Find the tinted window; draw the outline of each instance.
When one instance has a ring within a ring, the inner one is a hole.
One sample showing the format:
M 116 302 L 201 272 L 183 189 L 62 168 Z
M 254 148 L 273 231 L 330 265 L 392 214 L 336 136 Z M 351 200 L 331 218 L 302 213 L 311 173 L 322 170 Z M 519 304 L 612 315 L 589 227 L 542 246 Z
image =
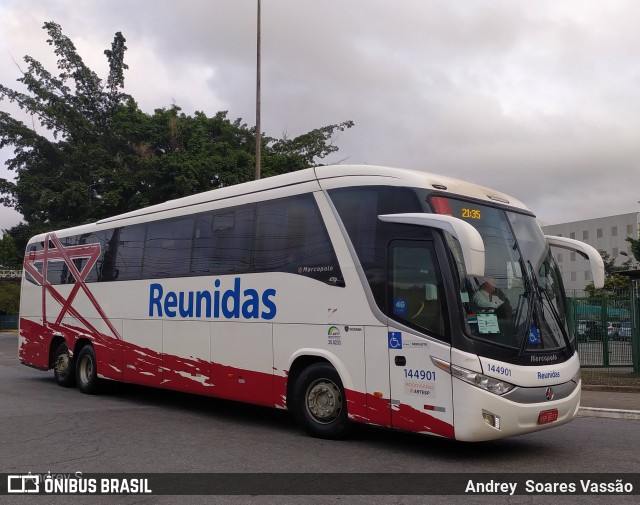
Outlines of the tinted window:
M 66 248 L 72 247 L 76 250 L 69 251 L 73 257 L 71 261 L 77 269 L 80 275 L 84 275 L 85 281 L 90 282 L 97 280 L 99 270 L 101 263 L 101 257 L 99 256 L 91 269 L 87 272 L 83 272 L 93 251 L 90 250 L 84 251 L 87 255 L 78 257 L 79 246 L 96 243 L 100 244 L 100 252 L 104 251 L 103 245 L 105 232 L 96 232 L 98 233 L 86 234 L 63 238 L 61 240 L 62 245 Z M 64 260 L 61 258 L 49 259 L 47 263 L 47 281 L 52 284 L 56 285 L 63 284 L 73 284 L 77 281 L 75 277 Z M 42 251 L 43 247 L 42 243 L 32 244 L 28 247 L 27 255 L 31 252 Z M 41 274 L 43 267 L 43 261 L 38 261 L 33 265 Z M 49 243 L 49 254 L 56 255 L 56 249 L 52 242 Z M 27 279 L 31 282 L 36 282 L 27 272 Z
M 52 258 L 56 255 L 57 249 L 51 240 L 48 245 L 50 259 L 47 260 L 46 273 L 47 280 L 51 285 L 68 284 L 73 284 L 75 280 L 64 261 L 62 258 Z M 67 237 L 60 240 L 63 247 L 74 245 L 74 237 Z
M 258 203 L 257 208 L 256 233 L 254 265 L 254 271 L 277 271 L 295 273 L 311 277 L 335 285 L 341 278 L 341 273 L 326 229 L 312 193 L 299 196 Z
M 42 275 L 42 262 L 32 262 L 28 260 L 29 256 L 29 253 L 34 253 L 43 249 L 42 243 L 33 243 L 28 245 L 25 257 L 25 259 L 31 263 L 36 270 Z M 25 269 L 25 277 L 27 281 L 34 284 L 38 284 L 31 274 Z
M 122 228 L 105 231 L 105 240 L 102 249 L 101 257 L 99 261 L 98 270 L 98 281 L 112 281 L 117 279 L 119 273 L 116 269 L 116 262 L 118 250 L 119 239 L 122 232 Z
M 104 258 L 105 250 L 108 240 L 113 233 L 113 230 L 104 230 L 97 232 L 91 233 L 78 236 L 76 244 L 78 246 L 96 244 L 100 249 L 100 254 L 88 272 L 84 272 L 85 276 L 85 282 L 95 282 L 99 280 Z M 79 258 L 72 260 L 80 272 L 82 273 L 82 269 L 86 267 L 89 257 Z M 90 254 L 94 253 L 94 249 L 90 248 L 86 252 Z
M 388 314 L 397 321 L 424 332 L 441 336 L 445 334 L 443 312 L 444 290 L 432 243 L 425 241 L 393 241 L 390 248 Z
M 350 238 L 366 276 L 377 304 L 381 310 L 386 311 L 386 282 L 387 248 L 391 240 L 406 237 L 423 238 L 432 234 L 428 229 L 415 226 L 401 225 L 384 222 L 378 219 L 378 215 L 399 213 L 424 212 L 416 191 L 408 188 L 381 186 L 342 188 L 328 191 Z
M 250 268 L 254 223 L 255 205 L 250 205 L 197 216 L 194 233 L 193 250 L 193 257 L 191 275 L 217 275 L 248 272 Z
M 105 274 L 103 280 L 134 280 L 140 279 L 142 268 L 145 234 L 145 225 L 140 224 L 116 229 L 109 244 L 109 251 L 110 258 L 105 258 L 105 264 L 114 261 L 113 271 L 109 272 L 110 279 Z
M 100 255 L 85 277 L 86 282 L 101 282 L 196 275 L 216 275 L 276 271 L 300 274 L 334 285 L 341 285 L 342 276 L 331 242 L 312 193 L 298 196 L 183 217 L 118 228 L 70 237 L 63 240 L 65 247 L 99 243 Z M 74 283 L 75 279 L 64 261 L 55 259 L 48 262 L 47 279 L 53 284 Z M 87 266 L 88 256 L 71 259 L 80 271 Z M 42 244 L 31 244 L 30 251 L 42 250 Z M 34 265 L 41 272 L 43 267 L 40 261 Z
M 185 218 L 157 221 L 147 224 L 143 269 L 142 274 L 143 278 L 160 278 L 188 276 L 190 271 L 191 251 L 194 217 L 190 216 Z

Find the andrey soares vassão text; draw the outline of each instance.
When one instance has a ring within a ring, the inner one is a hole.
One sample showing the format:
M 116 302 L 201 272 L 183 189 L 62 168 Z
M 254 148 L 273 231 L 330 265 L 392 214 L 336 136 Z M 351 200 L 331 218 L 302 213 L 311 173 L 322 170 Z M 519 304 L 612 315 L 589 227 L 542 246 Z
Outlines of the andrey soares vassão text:
M 523 494 L 578 494 L 631 494 L 634 490 L 634 485 L 628 482 L 625 482 L 621 479 L 616 479 L 608 482 L 596 481 L 589 479 L 579 479 L 577 483 L 572 481 L 560 482 L 539 482 L 532 479 L 528 479 L 524 483 L 522 490 Z M 503 482 L 492 480 L 484 482 L 469 480 L 465 489 L 465 493 L 476 494 L 508 494 L 510 495 L 519 494 L 518 482 Z

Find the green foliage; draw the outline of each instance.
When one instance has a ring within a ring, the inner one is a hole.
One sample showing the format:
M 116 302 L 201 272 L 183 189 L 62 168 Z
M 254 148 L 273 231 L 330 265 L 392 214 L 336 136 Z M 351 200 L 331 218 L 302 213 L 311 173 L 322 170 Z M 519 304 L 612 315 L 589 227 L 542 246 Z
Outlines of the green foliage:
M 635 239 L 631 237 L 626 237 L 626 241 L 630 243 L 631 247 L 631 252 L 635 259 L 635 262 L 640 264 L 640 239 Z
M 618 275 L 617 274 L 618 272 L 630 269 L 631 268 L 632 260 L 628 259 L 620 266 L 615 265 L 615 257 L 613 257 L 603 250 L 600 250 L 599 252 L 603 260 L 605 271 L 605 280 Z
M 5 232 L 0 240 L 0 268 L 13 269 L 17 269 L 21 268 L 22 262 L 22 253 L 16 246 L 13 236 Z
M 603 288 L 599 289 L 595 289 L 593 282 L 589 283 L 584 289 L 592 296 L 596 296 L 605 294 L 610 295 L 629 289 L 629 282 L 628 278 L 618 274 L 618 272 L 630 269 L 633 260 L 629 259 L 619 266 L 615 265 L 615 259 L 604 250 L 600 250 L 599 252 L 603 260 L 605 272 L 605 282 Z
M 0 111 L 0 147 L 14 146 L 14 157 L 7 161 L 8 168 L 16 173 L 16 182 L 0 179 L 0 202 L 22 213 L 26 222 L 10 231 L 19 249 L 23 249 L 29 234 L 81 224 L 195 193 L 252 180 L 255 172 L 255 131 L 240 120 L 230 121 L 226 112 L 219 112 L 211 118 L 202 112 L 185 115 L 177 105 L 156 109 L 152 115 L 141 111 L 134 99 L 123 91 L 126 47 L 123 35 L 116 32 L 111 48 L 105 51 L 109 69 L 107 79 L 103 80 L 84 64 L 71 40 L 63 34 L 59 25 L 49 21 L 43 25 L 57 59 L 57 74 L 51 73 L 29 55 L 24 58 L 27 68 L 18 80 L 27 90 L 21 93 L 0 84 L 0 98 L 14 102 L 40 125 L 41 132 Z M 295 171 L 313 165 L 338 149 L 334 142 L 335 135 L 353 126 L 353 122 L 347 121 L 316 129 L 292 139 L 263 137 L 262 171 L 263 177 Z
M 0 313 L 11 314 L 15 314 L 19 312 L 20 288 L 20 282 L 0 282 Z

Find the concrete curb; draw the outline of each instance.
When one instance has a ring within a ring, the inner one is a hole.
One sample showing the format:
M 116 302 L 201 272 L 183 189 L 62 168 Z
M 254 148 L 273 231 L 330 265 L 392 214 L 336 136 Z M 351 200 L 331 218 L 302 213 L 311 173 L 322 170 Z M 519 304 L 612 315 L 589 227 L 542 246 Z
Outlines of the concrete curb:
M 634 420 L 640 420 L 640 411 L 634 410 L 613 409 L 586 407 L 579 407 L 578 416 L 583 417 L 593 417 L 608 418 Z

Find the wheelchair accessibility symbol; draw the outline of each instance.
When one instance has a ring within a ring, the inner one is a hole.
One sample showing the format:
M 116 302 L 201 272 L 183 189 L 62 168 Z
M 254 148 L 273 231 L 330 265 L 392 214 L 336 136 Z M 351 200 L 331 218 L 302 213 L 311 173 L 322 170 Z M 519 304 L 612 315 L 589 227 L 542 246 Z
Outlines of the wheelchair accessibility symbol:
M 402 333 L 400 332 L 388 332 L 388 348 L 391 349 L 401 349 L 402 347 Z

